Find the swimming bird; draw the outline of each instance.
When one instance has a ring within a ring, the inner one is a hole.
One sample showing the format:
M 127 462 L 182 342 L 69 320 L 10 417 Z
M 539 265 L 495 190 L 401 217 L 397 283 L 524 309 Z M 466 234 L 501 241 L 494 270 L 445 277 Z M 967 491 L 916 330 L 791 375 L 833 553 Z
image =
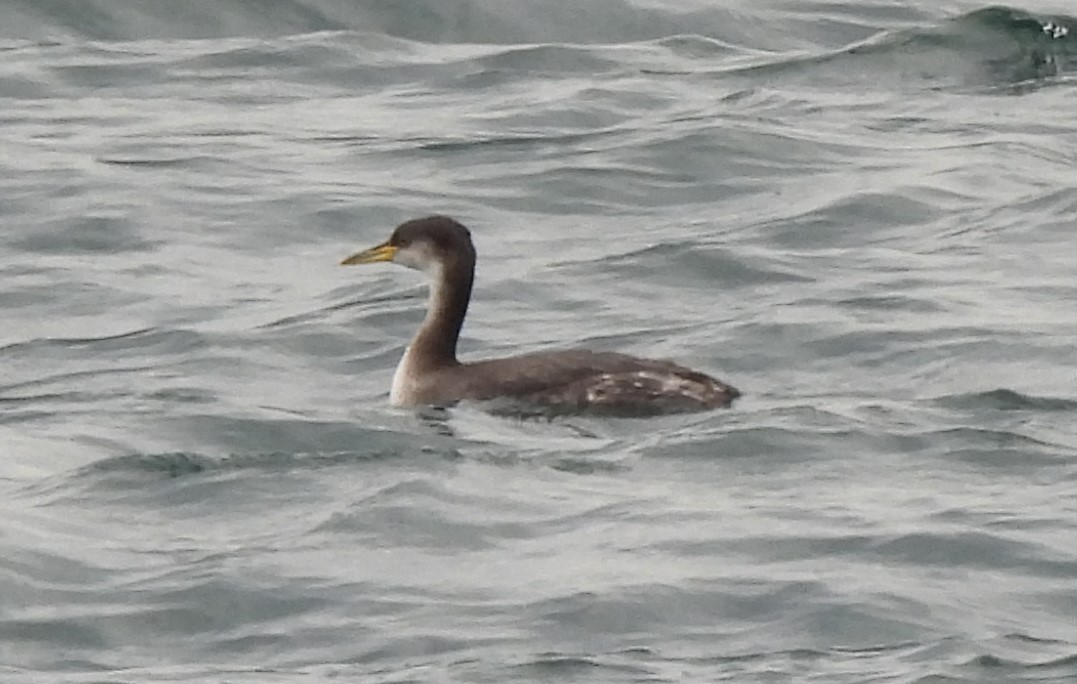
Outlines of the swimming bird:
M 462 400 L 505 401 L 524 410 L 550 415 L 584 413 L 623 416 L 636 416 L 699 411 L 729 406 L 741 394 L 737 389 L 705 374 L 668 361 L 639 358 L 620 353 L 574 349 L 467 362 L 457 360 L 457 342 L 467 311 L 473 286 L 476 252 L 468 228 L 446 215 L 413 219 L 398 225 L 386 242 L 343 259 L 342 266 L 390 261 L 425 273 L 430 281 L 429 305 L 423 322 L 400 360 L 391 383 L 390 402 L 396 406 L 449 405 Z

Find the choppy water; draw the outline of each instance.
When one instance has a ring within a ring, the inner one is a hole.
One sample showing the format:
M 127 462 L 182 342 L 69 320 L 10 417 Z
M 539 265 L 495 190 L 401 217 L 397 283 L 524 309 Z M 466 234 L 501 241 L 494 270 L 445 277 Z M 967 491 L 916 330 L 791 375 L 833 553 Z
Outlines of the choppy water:
M 0 208 L 4 230 L 0 258 L 0 677 L 6 681 L 453 682 L 1069 682 L 1077 678 L 1077 134 L 1077 20 L 1042 5 L 991 8 L 963 2 L 591 2 L 157 1 L 0 2 Z M 386 406 L 390 374 L 426 303 L 417 275 L 391 267 L 337 268 L 340 257 L 383 239 L 398 221 L 433 212 L 450 213 L 472 226 L 480 253 L 479 283 L 463 343 L 468 357 L 580 344 L 676 359 L 716 374 L 746 391 L 733 411 L 647 420 L 509 421 L 470 407 L 416 414 Z

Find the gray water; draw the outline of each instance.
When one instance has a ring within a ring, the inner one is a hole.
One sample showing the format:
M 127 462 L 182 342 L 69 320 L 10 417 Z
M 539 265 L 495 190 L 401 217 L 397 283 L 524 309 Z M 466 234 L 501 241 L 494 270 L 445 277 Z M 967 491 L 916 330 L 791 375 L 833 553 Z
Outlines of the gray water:
M 18 682 L 538 682 L 1070 682 L 1077 679 L 1077 128 L 1077 20 L 1044 3 L 992 8 L 966 2 L 626 2 L 244 0 L 0 1 L 0 275 L 0 680 Z M 730 411 L 644 420 L 503 418 L 473 406 L 415 412 L 388 406 L 390 376 L 426 305 L 420 276 L 392 266 L 338 268 L 340 258 L 383 240 L 399 221 L 431 213 L 448 213 L 471 226 L 480 255 L 476 293 L 462 343 L 466 359 L 579 345 L 674 359 L 732 382 L 746 394 Z

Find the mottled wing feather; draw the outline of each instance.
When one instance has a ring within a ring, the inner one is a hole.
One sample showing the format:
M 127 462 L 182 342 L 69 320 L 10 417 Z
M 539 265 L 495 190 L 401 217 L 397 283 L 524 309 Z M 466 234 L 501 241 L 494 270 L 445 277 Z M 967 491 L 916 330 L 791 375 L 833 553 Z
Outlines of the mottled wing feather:
M 740 393 L 735 389 L 707 375 L 667 361 L 643 359 L 619 353 L 569 350 L 560 352 L 534 354 L 466 364 L 457 375 L 456 396 L 484 400 L 508 397 L 531 405 L 545 413 L 591 413 L 632 416 L 691 411 L 728 406 Z

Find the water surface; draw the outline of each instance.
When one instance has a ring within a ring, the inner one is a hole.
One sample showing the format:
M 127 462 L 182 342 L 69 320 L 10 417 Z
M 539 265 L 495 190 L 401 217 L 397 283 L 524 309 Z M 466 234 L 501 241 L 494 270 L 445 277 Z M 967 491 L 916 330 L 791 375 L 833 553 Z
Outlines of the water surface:
M 12 681 L 135 682 L 163 681 L 580 682 L 1068 682 L 1077 676 L 1077 370 L 1075 58 L 1077 20 L 1049 5 L 799 2 L 725 3 L 596 0 L 579 6 L 522 2 L 124 2 L 3 2 L 1 36 L 0 307 L 0 676 Z M 386 405 L 390 375 L 426 304 L 419 276 L 392 266 L 338 269 L 340 258 L 384 239 L 397 222 L 437 211 L 469 224 L 481 254 L 476 293 L 462 343 L 467 358 L 580 345 L 674 359 L 722 377 L 746 393 L 732 410 L 648 420 L 510 420 L 471 406 L 413 413 Z

